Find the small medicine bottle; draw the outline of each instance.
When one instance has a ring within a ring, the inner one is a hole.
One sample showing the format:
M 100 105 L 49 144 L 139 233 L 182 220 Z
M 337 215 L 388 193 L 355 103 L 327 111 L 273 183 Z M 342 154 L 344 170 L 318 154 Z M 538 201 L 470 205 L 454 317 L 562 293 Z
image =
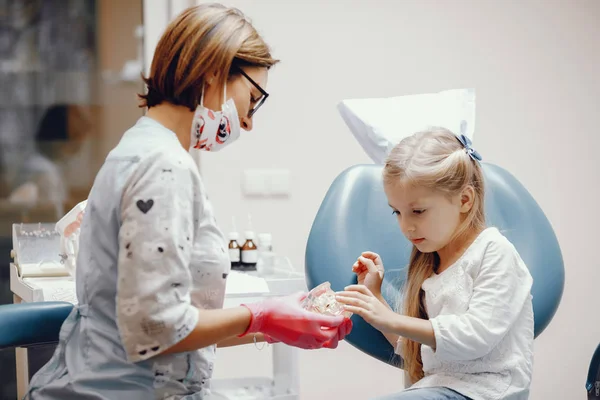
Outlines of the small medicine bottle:
M 243 269 L 247 271 L 255 271 L 258 258 L 258 252 L 257 247 L 253 240 L 255 236 L 253 231 L 246 231 L 245 234 L 246 241 L 243 245 L 241 249 L 241 261 Z
M 232 270 L 241 270 L 241 249 L 237 241 L 239 237 L 238 232 L 230 232 L 229 235 L 230 242 L 229 243 L 228 249 L 231 265 Z
M 270 233 L 259 233 L 258 236 L 258 253 L 257 272 L 261 275 L 266 276 L 275 273 L 275 254 L 273 251 L 272 241 L 272 237 Z
M 259 243 L 258 246 L 259 252 L 271 252 L 273 251 L 272 244 L 272 237 L 270 233 L 261 233 L 258 235 L 258 239 Z

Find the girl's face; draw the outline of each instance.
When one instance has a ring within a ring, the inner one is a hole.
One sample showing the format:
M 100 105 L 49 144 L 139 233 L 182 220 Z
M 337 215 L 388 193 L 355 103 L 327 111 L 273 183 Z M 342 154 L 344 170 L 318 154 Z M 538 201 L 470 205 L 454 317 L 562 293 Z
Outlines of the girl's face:
M 455 196 L 449 196 L 444 193 L 423 187 L 411 185 L 404 185 L 400 183 L 385 184 L 385 191 L 388 201 L 393 213 L 396 217 L 403 233 L 419 251 L 426 253 L 437 252 L 449 245 L 464 218 L 471 208 L 473 201 L 472 188 L 468 188 L 462 193 Z

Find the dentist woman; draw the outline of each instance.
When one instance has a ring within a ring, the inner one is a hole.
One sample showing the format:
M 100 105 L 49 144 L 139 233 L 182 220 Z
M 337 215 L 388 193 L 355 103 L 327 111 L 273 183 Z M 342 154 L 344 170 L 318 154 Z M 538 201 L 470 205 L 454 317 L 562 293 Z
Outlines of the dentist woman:
M 240 11 L 217 4 L 203 4 L 186 10 L 168 26 L 157 46 L 146 82 L 147 92 L 139 97 L 147 112 L 123 136 L 120 142 L 108 155 L 94 182 L 81 226 L 76 278 L 78 305 L 63 324 L 57 349 L 52 359 L 32 378 L 29 395 L 33 399 L 92 399 L 96 400 L 203 399 L 209 395 L 216 348 L 257 341 L 280 342 L 306 349 L 335 348 L 351 329 L 350 321 L 341 317 L 328 317 L 306 311 L 301 307 L 302 294 L 223 309 L 226 281 L 230 266 L 225 239 L 217 226 L 198 168 L 198 155 L 203 151 L 221 151 L 240 137 L 242 130 L 251 131 L 254 117 L 268 96 L 266 88 L 269 69 L 276 63 L 264 41 Z

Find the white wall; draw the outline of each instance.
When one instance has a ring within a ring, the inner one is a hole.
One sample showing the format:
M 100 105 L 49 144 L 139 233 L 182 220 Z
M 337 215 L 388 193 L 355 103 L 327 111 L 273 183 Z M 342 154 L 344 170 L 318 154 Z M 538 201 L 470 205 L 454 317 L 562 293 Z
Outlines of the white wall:
M 600 2 L 594 0 L 562 1 L 404 1 L 298 1 L 238 0 L 224 2 L 246 12 L 283 62 L 272 71 L 268 90 L 272 95 L 256 116 L 254 132 L 245 134 L 240 142 L 223 152 L 203 157 L 202 172 L 223 229 L 229 230 L 231 215 L 236 215 L 241 229 L 247 213 L 252 213 L 256 230 L 273 232 L 277 251 L 289 255 L 297 268 L 302 270 L 306 239 L 314 217 L 328 186 L 340 171 L 352 165 L 369 161 L 337 114 L 336 105 L 343 98 L 392 96 L 474 86 L 477 92 L 476 147 L 487 161 L 499 164 L 514 174 L 533 194 L 553 224 L 562 247 L 567 278 L 563 301 L 550 327 L 536 340 L 535 365 L 532 399 L 572 399 L 584 397 L 584 384 L 591 355 L 600 341 L 600 319 L 596 299 L 585 301 L 579 296 L 596 294 L 600 273 L 595 247 L 600 216 L 597 207 L 600 162 L 594 156 L 600 144 L 600 80 L 598 76 L 600 61 Z M 302 399 L 364 399 L 401 389 L 401 373 L 366 356 L 346 344 L 335 351 L 302 352 L 301 360 Z M 292 174 L 292 194 L 288 199 L 260 200 L 243 198 L 240 187 L 243 169 L 260 167 L 289 169 Z M 258 360 L 252 370 L 267 369 L 268 353 L 250 347 L 239 353 L 225 351 L 217 373 L 225 376 L 245 368 L 235 360 L 236 354 Z M 327 381 L 320 376 L 327 370 L 334 371 L 336 378 Z

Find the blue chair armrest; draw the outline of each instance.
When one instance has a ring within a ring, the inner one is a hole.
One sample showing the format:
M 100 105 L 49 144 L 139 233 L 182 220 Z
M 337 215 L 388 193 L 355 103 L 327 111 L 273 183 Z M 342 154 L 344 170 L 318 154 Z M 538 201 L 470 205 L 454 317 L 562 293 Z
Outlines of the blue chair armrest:
M 586 384 L 586 389 L 589 393 L 594 387 L 594 385 L 598 378 L 598 372 L 600 368 L 600 343 L 596 349 L 590 362 Z
M 63 323 L 73 308 L 72 304 L 64 302 L 37 302 L 35 303 L 29 303 L 2 305 L 0 307 L 0 349 L 19 347 L 29 347 L 58 342 L 59 334 Z

